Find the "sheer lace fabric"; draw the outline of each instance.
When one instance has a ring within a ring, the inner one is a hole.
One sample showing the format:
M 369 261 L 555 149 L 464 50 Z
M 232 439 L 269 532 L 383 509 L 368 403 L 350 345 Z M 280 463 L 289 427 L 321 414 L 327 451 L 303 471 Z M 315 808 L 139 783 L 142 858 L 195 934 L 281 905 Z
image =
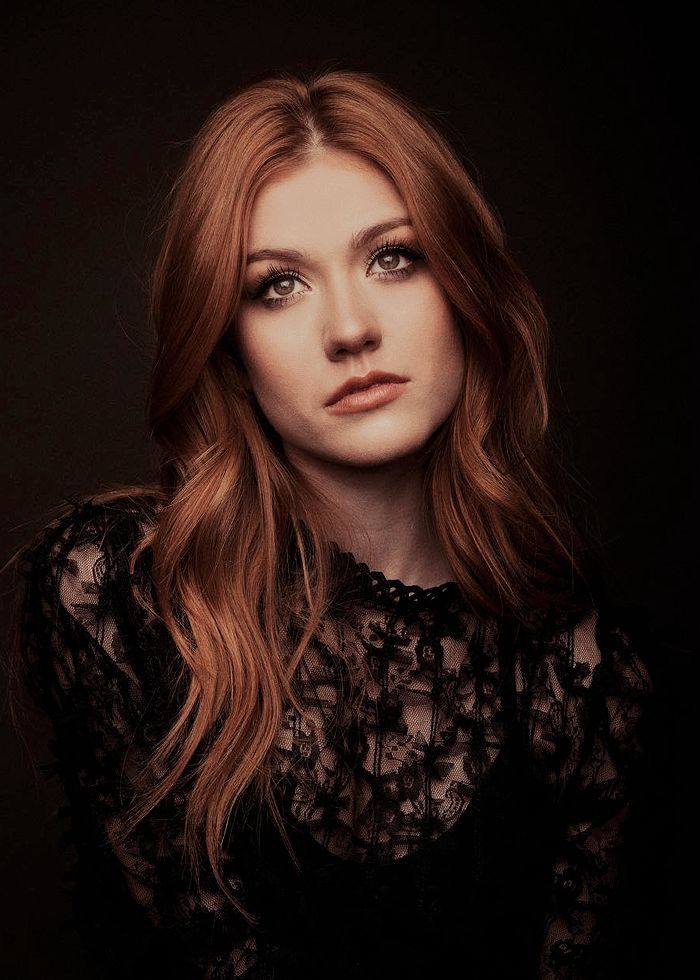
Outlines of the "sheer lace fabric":
M 198 890 L 182 868 L 183 796 L 177 794 L 143 822 L 123 849 L 109 837 L 115 815 L 128 799 L 129 779 L 176 716 L 175 653 L 171 639 L 135 602 L 134 590 L 149 583 L 129 577 L 129 551 L 144 527 L 144 514 L 125 504 L 103 506 L 77 500 L 71 514 L 43 528 L 20 565 L 26 580 L 24 647 L 31 693 L 53 723 L 52 763 L 43 768 L 63 781 L 68 801 L 65 811 L 76 852 L 72 901 L 80 931 L 112 974 L 245 978 L 424 976 L 427 968 L 438 974 L 458 955 L 469 976 L 561 978 L 603 976 L 612 902 L 621 883 L 625 823 L 634 798 L 642 753 L 639 728 L 652 687 L 648 670 L 625 632 L 594 608 L 573 623 L 551 617 L 530 634 L 479 621 L 452 582 L 426 590 L 389 580 L 344 552 L 337 554 L 351 570 L 349 597 L 323 626 L 364 674 L 364 695 L 355 707 L 346 696 L 347 676 L 340 678 L 320 633 L 297 672 L 307 718 L 288 707 L 277 744 L 285 810 L 302 860 L 302 876 L 292 873 L 272 832 L 255 839 L 242 828 L 224 842 L 227 879 L 261 921 L 254 930 L 224 900 L 206 869 Z

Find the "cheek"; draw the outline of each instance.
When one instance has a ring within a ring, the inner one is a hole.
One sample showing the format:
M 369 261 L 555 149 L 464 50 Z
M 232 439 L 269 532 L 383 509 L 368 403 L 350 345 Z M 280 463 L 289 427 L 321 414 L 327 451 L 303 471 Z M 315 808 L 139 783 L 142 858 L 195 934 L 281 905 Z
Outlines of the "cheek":
M 308 357 L 304 358 L 301 351 L 295 347 L 291 349 L 277 338 L 270 337 L 265 340 L 258 340 L 255 345 L 242 346 L 242 353 L 252 385 L 262 406 L 289 405 L 298 406 L 308 388 Z
M 429 348 L 425 353 L 426 357 L 425 378 L 431 392 L 431 402 L 434 409 L 442 415 L 452 410 L 461 393 L 465 366 L 465 348 L 461 330 L 451 319 L 443 324 L 443 328 L 435 333 Z
M 283 373 L 284 360 L 277 337 L 265 336 L 264 332 L 251 326 L 249 330 L 242 328 L 239 339 L 240 352 L 253 385 L 257 388 L 262 387 L 269 383 L 270 387 L 276 387 Z
M 462 331 L 453 312 L 441 302 L 434 302 L 432 307 L 424 309 L 422 317 L 415 322 L 415 328 L 412 332 L 412 362 L 421 365 L 423 377 L 433 382 L 438 382 L 451 391 L 461 382 L 465 360 L 465 347 Z

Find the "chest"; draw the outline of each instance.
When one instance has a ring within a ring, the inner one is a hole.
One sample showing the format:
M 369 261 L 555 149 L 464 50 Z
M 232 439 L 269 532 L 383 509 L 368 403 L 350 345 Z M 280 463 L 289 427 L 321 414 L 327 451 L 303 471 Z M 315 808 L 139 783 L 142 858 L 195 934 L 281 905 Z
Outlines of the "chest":
M 343 678 L 321 647 L 307 660 L 300 677 L 305 716 L 289 709 L 279 737 L 282 805 L 298 869 L 276 830 L 267 824 L 248 850 L 258 903 L 273 935 L 286 937 L 275 955 L 292 957 L 283 976 L 316 976 L 314 964 L 332 962 L 334 977 L 432 976 L 463 955 L 478 977 L 528 976 L 524 964 L 535 964 L 551 858 L 547 805 L 522 762 L 523 740 L 516 712 L 512 658 L 491 636 L 424 638 L 417 634 L 365 632 L 361 656 L 366 668 L 359 698 L 349 670 Z M 517 964 L 506 962 L 515 942 L 519 947 Z

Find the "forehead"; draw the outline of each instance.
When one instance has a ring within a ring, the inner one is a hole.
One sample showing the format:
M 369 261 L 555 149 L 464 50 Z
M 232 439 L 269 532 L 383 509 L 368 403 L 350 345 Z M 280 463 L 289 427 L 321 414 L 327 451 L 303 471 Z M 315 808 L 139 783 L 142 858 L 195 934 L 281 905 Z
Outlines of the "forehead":
M 322 150 L 309 160 L 263 185 L 256 196 L 251 213 L 248 251 L 287 244 L 302 247 L 305 241 L 340 239 L 345 243 L 352 232 L 368 224 L 390 218 L 405 211 L 403 200 L 393 183 L 378 167 L 355 155 L 333 150 Z

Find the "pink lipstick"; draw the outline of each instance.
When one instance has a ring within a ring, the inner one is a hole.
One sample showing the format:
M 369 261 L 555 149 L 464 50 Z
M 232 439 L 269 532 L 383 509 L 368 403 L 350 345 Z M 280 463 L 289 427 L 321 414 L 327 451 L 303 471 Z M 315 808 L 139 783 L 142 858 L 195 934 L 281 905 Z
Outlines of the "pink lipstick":
M 363 389 L 353 391 L 327 406 L 327 410 L 334 414 L 346 414 L 370 410 L 390 402 L 397 398 L 402 392 L 405 381 L 399 382 L 380 382 Z

